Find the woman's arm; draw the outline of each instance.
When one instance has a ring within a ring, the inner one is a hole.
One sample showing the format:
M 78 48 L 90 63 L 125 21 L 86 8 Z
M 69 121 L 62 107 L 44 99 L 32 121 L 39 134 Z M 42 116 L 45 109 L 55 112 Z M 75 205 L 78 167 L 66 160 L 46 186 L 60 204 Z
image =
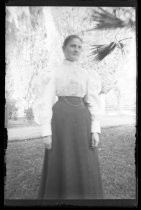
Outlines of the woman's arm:
M 89 74 L 88 77 L 87 90 L 87 94 L 85 98 L 89 110 L 91 115 L 91 131 L 92 135 L 91 142 L 91 147 L 98 146 L 99 140 L 99 135 L 101 132 L 100 122 L 101 116 L 101 106 L 100 102 L 99 93 L 101 90 L 101 81 L 99 76 L 95 73 L 91 74 Z

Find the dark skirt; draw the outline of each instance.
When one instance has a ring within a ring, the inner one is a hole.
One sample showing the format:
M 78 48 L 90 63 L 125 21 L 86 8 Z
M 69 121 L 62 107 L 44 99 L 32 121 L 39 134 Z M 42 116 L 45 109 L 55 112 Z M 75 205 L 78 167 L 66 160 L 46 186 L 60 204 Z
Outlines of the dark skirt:
M 102 185 L 97 150 L 97 148 L 92 149 L 90 146 L 91 136 L 91 119 L 89 111 L 82 98 L 68 96 L 70 97 L 59 97 L 59 99 L 53 107 L 52 128 L 52 149 L 50 150 L 45 149 L 45 153 L 41 178 L 41 182 L 39 192 L 39 199 L 103 199 Z

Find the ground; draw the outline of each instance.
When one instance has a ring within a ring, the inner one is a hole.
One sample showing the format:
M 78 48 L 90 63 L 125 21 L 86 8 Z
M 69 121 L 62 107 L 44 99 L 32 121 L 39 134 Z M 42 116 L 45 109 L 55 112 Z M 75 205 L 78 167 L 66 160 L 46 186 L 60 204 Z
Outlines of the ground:
M 123 126 L 108 127 L 102 128 L 102 132 L 101 139 L 98 149 L 99 153 L 99 158 L 103 183 L 103 187 L 104 191 L 105 199 L 136 199 L 136 194 L 135 157 L 135 125 L 121 125 Z M 5 192 L 5 199 L 36 199 L 38 191 L 43 160 L 44 154 L 44 146 L 40 138 L 35 138 L 33 139 L 29 138 L 27 139 L 23 139 L 20 141 L 8 141 L 8 145 L 5 159 L 6 163 Z

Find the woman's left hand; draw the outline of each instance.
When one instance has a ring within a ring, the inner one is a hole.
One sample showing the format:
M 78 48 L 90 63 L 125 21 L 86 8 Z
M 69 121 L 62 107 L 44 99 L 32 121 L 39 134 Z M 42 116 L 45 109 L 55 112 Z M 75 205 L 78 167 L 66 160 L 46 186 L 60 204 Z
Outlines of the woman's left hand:
M 99 143 L 99 133 L 92 133 L 91 144 L 91 148 L 97 147 Z

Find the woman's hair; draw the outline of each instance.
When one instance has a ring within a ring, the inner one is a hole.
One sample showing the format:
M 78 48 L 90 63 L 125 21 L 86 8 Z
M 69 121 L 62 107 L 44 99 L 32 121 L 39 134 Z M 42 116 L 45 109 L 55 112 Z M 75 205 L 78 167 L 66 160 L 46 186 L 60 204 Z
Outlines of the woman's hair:
M 63 48 L 67 46 L 66 45 L 73 39 L 76 38 L 80 40 L 82 42 L 83 42 L 81 38 L 77 35 L 70 35 L 66 37 L 63 43 L 63 47 L 62 45 Z

